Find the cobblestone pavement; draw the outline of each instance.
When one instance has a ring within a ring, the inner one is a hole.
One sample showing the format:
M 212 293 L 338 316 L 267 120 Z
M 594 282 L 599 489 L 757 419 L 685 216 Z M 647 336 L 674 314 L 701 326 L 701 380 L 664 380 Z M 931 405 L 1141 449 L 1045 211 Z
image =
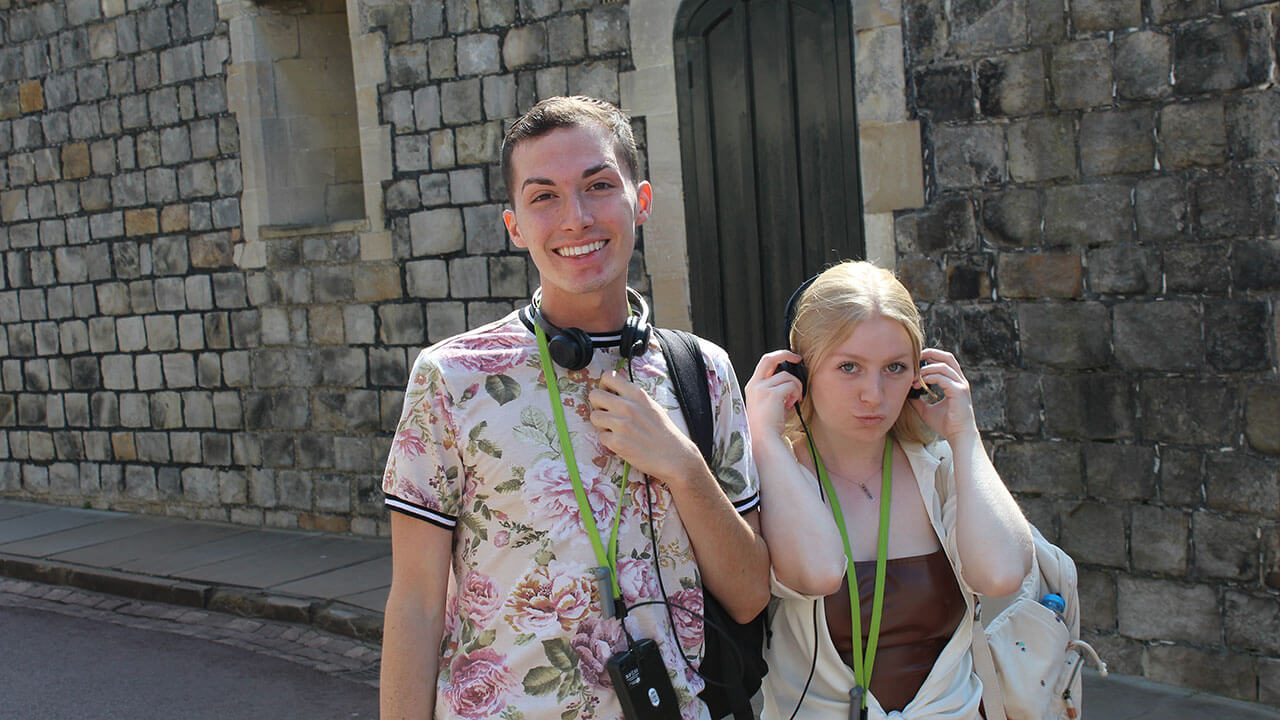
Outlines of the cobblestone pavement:
M 378 686 L 380 646 L 301 625 L 269 620 L 245 618 L 223 613 L 127 599 L 99 593 L 0 577 L 0 608 L 22 607 L 148 630 L 166 632 L 208 640 L 311 667 L 321 672 L 374 687 Z

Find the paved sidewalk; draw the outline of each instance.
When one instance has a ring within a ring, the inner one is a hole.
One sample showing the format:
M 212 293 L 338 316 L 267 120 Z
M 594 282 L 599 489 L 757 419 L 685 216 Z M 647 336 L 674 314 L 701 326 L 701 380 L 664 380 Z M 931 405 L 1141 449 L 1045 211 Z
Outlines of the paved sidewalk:
M 0 500 L 0 575 L 43 583 L 70 586 L 132 598 L 284 621 L 310 623 L 329 631 L 365 640 L 380 641 L 383 611 L 391 576 L 389 541 L 300 531 L 268 530 L 213 523 Z
M 334 633 L 377 643 L 381 638 L 383 609 L 390 581 L 390 542 L 301 531 L 265 530 L 231 525 L 52 506 L 0 499 L 0 576 L 83 589 L 136 599 L 226 612 L 244 616 L 311 624 Z M 1102 678 L 1090 673 L 1085 677 L 1085 717 L 1096 720 L 1280 720 L 1280 709 L 1122 676 Z
M 251 619 L 218 612 L 124 598 L 114 595 L 0 577 L 0 617 L 9 609 L 52 613 L 100 624 L 114 624 L 134 629 L 180 635 L 218 643 L 298 664 L 335 677 L 377 688 L 379 677 L 380 646 L 376 643 L 344 637 L 311 626 L 263 619 Z

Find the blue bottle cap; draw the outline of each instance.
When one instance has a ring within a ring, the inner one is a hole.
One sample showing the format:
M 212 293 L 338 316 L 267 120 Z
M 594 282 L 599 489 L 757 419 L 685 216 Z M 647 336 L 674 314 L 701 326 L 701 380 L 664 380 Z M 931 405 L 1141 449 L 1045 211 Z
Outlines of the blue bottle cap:
M 1065 600 L 1059 595 L 1055 593 L 1047 593 L 1040 601 L 1041 604 L 1055 612 L 1060 614 L 1065 611 Z

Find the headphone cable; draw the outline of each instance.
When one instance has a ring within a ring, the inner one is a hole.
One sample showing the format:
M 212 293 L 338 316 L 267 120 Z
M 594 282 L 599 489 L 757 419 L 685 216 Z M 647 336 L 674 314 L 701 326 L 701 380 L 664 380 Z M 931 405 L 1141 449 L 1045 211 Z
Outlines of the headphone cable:
M 809 673 L 795 708 L 790 716 L 789 720 L 795 719 L 802 705 L 815 674 L 818 651 L 818 609 L 819 599 L 814 599 L 813 604 L 813 628 L 814 646 Z M 796 407 L 796 414 L 807 437 L 812 437 L 803 416 L 802 408 Z M 817 463 L 815 444 L 810 442 L 809 447 L 816 469 Z M 820 482 L 817 487 L 821 498 L 825 504 L 825 494 Z

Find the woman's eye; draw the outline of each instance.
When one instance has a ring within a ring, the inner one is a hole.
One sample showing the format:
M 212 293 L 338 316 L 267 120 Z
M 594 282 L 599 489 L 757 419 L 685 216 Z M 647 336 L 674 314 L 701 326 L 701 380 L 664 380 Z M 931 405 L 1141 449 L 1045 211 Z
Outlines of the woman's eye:
M 849 362 L 845 362 L 839 365 L 839 371 L 846 373 L 852 373 L 857 371 L 858 367 L 855 363 Z
M 893 374 L 898 374 L 906 370 L 906 365 L 901 363 L 891 363 L 886 369 Z

